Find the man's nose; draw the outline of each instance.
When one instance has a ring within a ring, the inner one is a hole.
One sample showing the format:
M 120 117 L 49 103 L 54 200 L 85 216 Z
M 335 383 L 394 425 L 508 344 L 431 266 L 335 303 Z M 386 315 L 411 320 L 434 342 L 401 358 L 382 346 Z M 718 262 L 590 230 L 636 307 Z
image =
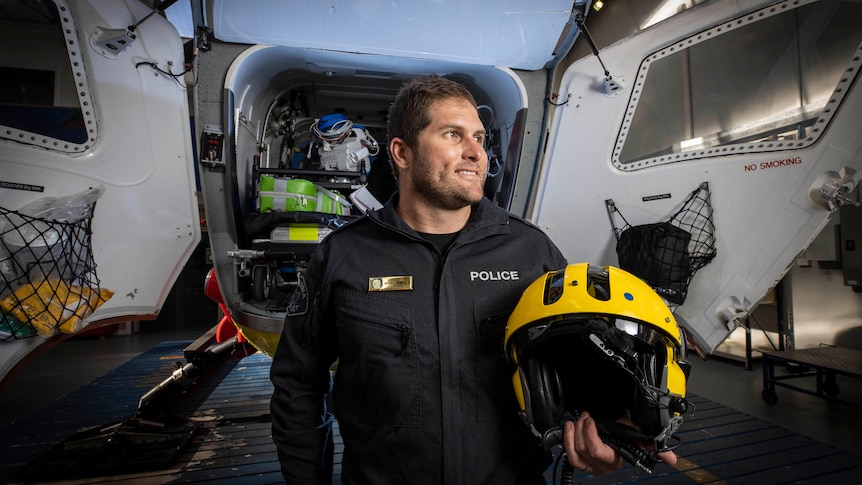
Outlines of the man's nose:
M 465 148 L 465 158 L 467 158 L 476 161 L 480 161 L 486 157 L 487 155 L 484 149 L 483 143 L 479 141 L 474 138 L 470 138 L 467 142 L 467 146 Z

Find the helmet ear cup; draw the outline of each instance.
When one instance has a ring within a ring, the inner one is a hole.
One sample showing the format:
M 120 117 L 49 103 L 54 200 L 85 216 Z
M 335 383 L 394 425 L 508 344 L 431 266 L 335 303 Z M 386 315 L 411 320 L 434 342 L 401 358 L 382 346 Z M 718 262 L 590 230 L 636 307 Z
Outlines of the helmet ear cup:
M 565 405 L 562 384 L 556 369 L 538 360 L 528 358 L 519 363 L 525 379 L 525 400 L 527 415 L 537 430 L 542 433 L 549 429 L 559 425 L 565 410 Z

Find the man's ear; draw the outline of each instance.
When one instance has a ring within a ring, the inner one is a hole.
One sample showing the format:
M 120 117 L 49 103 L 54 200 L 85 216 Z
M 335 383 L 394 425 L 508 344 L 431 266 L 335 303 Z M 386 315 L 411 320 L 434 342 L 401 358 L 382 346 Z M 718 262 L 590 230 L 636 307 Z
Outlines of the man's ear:
M 403 139 L 397 137 L 390 139 L 389 148 L 390 162 L 395 164 L 399 171 L 407 169 L 412 159 L 412 153 L 410 149 L 406 144 Z

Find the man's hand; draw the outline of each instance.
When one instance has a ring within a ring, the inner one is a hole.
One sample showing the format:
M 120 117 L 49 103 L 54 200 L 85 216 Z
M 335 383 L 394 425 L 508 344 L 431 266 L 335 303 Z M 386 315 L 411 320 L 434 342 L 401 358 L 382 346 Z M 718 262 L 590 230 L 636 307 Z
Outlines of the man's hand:
M 587 412 L 582 412 L 576 422 L 565 422 L 563 437 L 563 443 L 569 462 L 575 469 L 598 475 L 606 474 L 619 469 L 625 465 L 625 460 L 617 454 L 615 450 L 603 442 L 600 437 L 595 422 Z M 658 453 L 657 457 L 663 462 L 673 466 L 677 461 L 677 456 L 671 451 Z M 634 427 L 634 425 L 630 420 L 621 419 L 619 421 Z

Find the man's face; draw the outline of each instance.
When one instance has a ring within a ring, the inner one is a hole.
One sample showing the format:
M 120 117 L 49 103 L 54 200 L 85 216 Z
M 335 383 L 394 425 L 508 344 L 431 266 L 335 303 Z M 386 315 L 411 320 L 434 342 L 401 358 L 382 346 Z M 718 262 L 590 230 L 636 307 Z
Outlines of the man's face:
M 413 159 L 409 169 L 409 175 L 416 193 L 434 206 L 450 210 L 459 209 L 482 200 L 484 183 L 487 175 L 487 155 L 483 147 L 485 130 L 475 107 L 468 101 L 454 98 L 435 102 L 430 109 L 431 123 L 419 133 L 417 145 L 413 151 Z

